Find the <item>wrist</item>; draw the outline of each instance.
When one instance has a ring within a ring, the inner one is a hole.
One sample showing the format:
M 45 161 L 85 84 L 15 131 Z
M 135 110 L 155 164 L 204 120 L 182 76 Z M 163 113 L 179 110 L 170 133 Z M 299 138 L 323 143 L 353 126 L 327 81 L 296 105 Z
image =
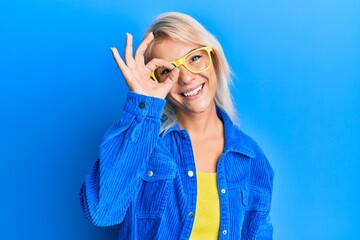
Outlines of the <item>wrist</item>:
M 124 110 L 141 116 L 146 116 L 158 118 L 160 119 L 164 107 L 166 103 L 165 99 L 161 98 L 162 97 L 150 96 L 131 91 L 129 92 L 128 92 L 126 101 L 124 106 Z

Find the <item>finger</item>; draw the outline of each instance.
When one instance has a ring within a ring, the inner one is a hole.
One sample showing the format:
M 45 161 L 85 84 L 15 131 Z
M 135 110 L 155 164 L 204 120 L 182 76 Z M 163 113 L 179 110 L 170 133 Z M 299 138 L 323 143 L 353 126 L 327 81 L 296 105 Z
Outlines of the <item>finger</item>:
M 133 51 L 133 38 L 131 34 L 129 33 L 127 33 L 126 36 L 126 40 L 125 55 L 125 59 L 126 65 L 130 66 L 129 67 L 134 64 Z
M 117 64 L 121 71 L 123 71 L 126 67 L 127 69 L 127 67 L 120 55 L 117 49 L 113 47 L 111 49 L 110 47 L 113 56 Z
M 148 46 L 154 38 L 154 36 L 152 32 L 150 32 L 144 39 L 140 44 L 136 51 L 135 56 L 135 61 L 141 63 L 143 63 L 144 59 L 144 54 Z
M 177 68 L 174 68 L 170 73 L 169 77 L 163 82 L 161 84 L 165 85 L 166 88 L 170 91 L 170 90 L 173 86 L 178 80 L 180 70 L 177 66 Z
M 111 48 L 112 53 L 117 65 L 122 73 L 127 83 L 129 84 L 128 81 L 130 74 L 131 74 L 130 71 L 123 60 L 120 56 L 117 49 L 115 48 Z
M 152 71 L 153 71 L 157 68 L 160 67 L 164 67 L 169 69 L 173 69 L 175 68 L 174 65 L 163 59 L 155 58 L 154 58 L 146 64 L 146 67 Z

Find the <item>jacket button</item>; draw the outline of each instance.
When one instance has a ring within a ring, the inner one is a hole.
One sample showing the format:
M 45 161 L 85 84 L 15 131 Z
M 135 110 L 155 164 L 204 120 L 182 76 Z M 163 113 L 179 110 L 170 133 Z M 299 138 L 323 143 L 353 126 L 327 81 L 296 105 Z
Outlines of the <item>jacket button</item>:
M 194 212 L 190 212 L 189 215 L 190 218 L 194 218 L 195 214 Z
M 139 104 L 139 108 L 144 109 L 146 107 L 146 103 L 144 102 L 140 102 Z
M 153 175 L 153 171 L 149 170 L 148 172 L 147 170 L 147 175 L 148 177 L 152 177 Z
M 187 173 L 189 177 L 193 177 L 194 176 L 194 172 L 190 170 L 191 171 L 187 171 L 189 172 Z
M 223 189 L 221 189 L 221 193 L 224 194 L 226 193 L 226 191 L 223 187 Z
M 222 233 L 224 235 L 228 234 L 227 233 L 227 230 L 223 230 Z

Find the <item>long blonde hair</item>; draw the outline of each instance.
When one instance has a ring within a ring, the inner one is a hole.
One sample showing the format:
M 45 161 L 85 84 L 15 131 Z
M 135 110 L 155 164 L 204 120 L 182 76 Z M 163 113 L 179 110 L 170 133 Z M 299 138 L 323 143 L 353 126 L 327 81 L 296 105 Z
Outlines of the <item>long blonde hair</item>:
M 154 34 L 154 39 L 148 47 L 145 53 L 145 62 L 150 61 L 151 52 L 153 49 L 157 41 L 169 38 L 175 39 L 187 43 L 203 46 L 210 46 L 214 49 L 213 62 L 217 78 L 217 89 L 215 95 L 215 101 L 216 105 L 224 110 L 235 124 L 239 123 L 237 117 L 231 97 L 229 87 L 232 81 L 230 69 L 221 46 L 217 39 L 200 24 L 200 23 L 190 16 L 185 14 L 174 12 L 168 12 L 170 13 L 165 13 L 157 17 L 150 27 L 146 30 L 145 37 L 151 32 Z M 163 113 L 166 117 L 163 122 L 161 129 L 161 133 L 167 130 L 177 122 L 178 116 L 176 110 L 168 100 L 163 111 Z

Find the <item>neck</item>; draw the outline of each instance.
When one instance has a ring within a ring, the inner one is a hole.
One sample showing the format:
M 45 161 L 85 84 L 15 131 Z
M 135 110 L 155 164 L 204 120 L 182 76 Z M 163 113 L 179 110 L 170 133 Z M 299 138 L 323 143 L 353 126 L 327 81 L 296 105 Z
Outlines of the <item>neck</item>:
M 223 127 L 221 120 L 218 117 L 216 113 L 216 108 L 215 103 L 204 112 L 200 113 L 188 113 L 178 112 L 178 122 L 181 129 L 186 129 L 190 135 L 191 139 L 202 139 L 219 132 Z

